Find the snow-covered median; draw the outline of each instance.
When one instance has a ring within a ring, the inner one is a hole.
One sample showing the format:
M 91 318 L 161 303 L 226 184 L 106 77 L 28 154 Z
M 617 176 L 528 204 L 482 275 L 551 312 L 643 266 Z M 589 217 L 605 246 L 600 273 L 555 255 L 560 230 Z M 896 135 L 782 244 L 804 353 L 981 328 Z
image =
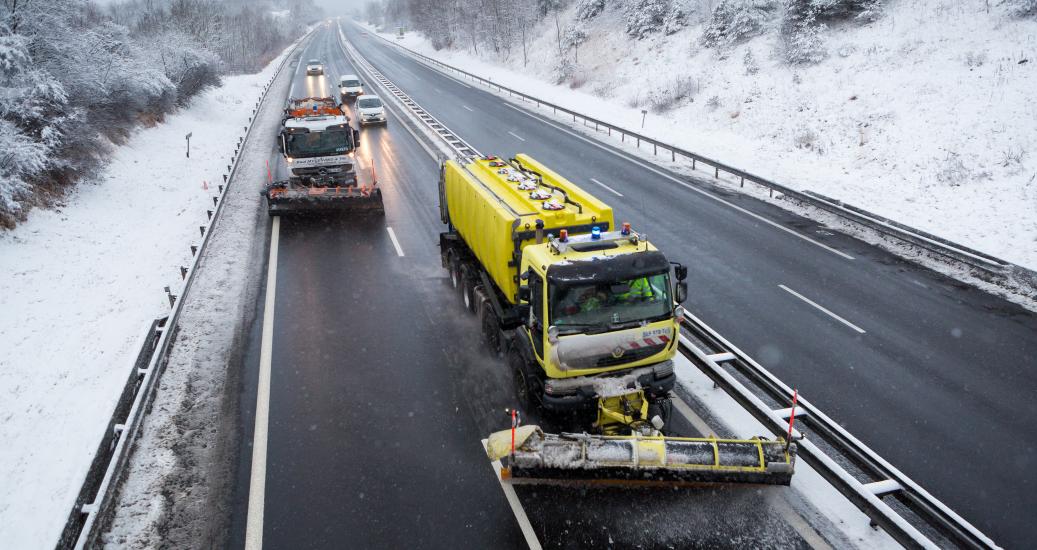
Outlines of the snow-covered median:
M 205 92 L 160 125 L 140 131 L 118 149 L 98 182 L 81 184 L 60 209 L 34 211 L 24 224 L 0 236 L 0 367 L 0 476 L 5 487 L 0 497 L 0 540 L 10 549 L 54 546 L 137 354 L 138 339 L 152 320 L 170 310 L 163 287 L 180 288 L 180 266 L 191 264 L 190 245 L 200 242 L 199 232 L 216 191 L 261 90 L 281 60 L 277 58 L 259 74 L 227 77 L 222 87 Z M 188 159 L 185 135 L 192 134 Z
M 1030 268 L 1037 268 L 1037 114 L 1032 97 L 1037 85 L 1037 20 L 1012 18 L 982 2 L 954 3 L 928 1 L 891 3 L 875 23 L 831 29 L 828 35 L 829 58 L 814 66 L 789 66 L 777 53 L 780 41 L 775 31 L 756 36 L 723 52 L 701 46 L 702 23 L 693 24 L 669 36 L 659 32 L 640 40 L 627 36 L 622 12 L 610 9 L 584 24 L 587 34 L 571 76 L 556 86 L 559 52 L 553 18 L 548 17 L 531 33 L 526 66 L 519 48 L 504 62 L 482 49 L 482 58 L 461 50 L 437 50 L 414 32 L 392 41 L 502 85 L 673 144 L 798 189 L 812 190 Z M 560 14 L 563 27 L 572 20 L 573 8 Z

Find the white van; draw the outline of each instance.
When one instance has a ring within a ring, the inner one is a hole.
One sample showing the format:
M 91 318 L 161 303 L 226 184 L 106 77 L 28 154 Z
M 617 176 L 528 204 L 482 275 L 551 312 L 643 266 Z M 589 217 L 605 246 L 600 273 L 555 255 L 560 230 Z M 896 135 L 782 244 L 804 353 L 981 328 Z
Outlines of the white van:
M 339 92 L 343 102 L 357 97 L 363 94 L 363 85 L 359 78 L 355 75 L 341 75 L 339 83 Z

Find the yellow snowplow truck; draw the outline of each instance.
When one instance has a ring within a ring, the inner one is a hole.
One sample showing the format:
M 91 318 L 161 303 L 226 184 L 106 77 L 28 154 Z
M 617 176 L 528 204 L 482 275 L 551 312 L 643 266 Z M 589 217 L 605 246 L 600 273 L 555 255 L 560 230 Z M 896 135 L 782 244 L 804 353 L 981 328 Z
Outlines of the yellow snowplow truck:
M 443 162 L 439 185 L 441 218 L 449 229 L 440 235 L 441 259 L 466 309 L 480 316 L 482 337 L 491 349 L 503 354 L 511 371 L 521 407 L 536 408 L 547 414 L 585 419 L 585 434 L 549 434 L 532 425 L 491 435 L 486 448 L 490 458 L 506 460 L 505 474 L 512 479 L 584 479 L 644 482 L 736 482 L 790 484 L 796 447 L 781 440 L 730 440 L 670 437 L 662 433 L 670 412 L 670 394 L 676 382 L 673 359 L 677 349 L 681 305 L 687 295 L 687 268 L 669 260 L 626 222 L 617 228 L 611 207 L 531 158 L 521 154 L 507 161 L 493 156 Z

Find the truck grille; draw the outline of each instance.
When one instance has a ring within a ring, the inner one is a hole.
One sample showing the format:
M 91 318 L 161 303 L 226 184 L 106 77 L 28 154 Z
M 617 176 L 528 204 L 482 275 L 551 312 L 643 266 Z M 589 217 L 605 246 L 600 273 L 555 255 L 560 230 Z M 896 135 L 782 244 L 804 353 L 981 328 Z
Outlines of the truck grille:
M 600 368 L 629 363 L 643 359 L 661 352 L 665 349 L 666 343 L 662 344 L 642 347 L 631 350 L 625 350 L 621 356 L 617 357 L 611 354 L 594 356 L 567 361 L 568 366 L 575 369 Z

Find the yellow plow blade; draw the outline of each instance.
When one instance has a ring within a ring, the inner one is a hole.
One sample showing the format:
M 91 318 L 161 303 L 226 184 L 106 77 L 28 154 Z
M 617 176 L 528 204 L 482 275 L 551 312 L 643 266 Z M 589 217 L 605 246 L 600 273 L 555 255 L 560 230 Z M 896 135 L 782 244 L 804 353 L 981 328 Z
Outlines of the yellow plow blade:
M 708 483 L 748 483 L 778 485 L 789 485 L 794 471 L 795 445 L 787 445 L 783 440 L 749 439 L 743 440 L 632 435 L 617 436 L 563 433 L 548 435 L 535 425 L 525 425 L 516 429 L 514 453 L 511 449 L 512 430 L 507 430 L 491 434 L 486 451 L 492 460 L 501 459 L 503 466 L 502 474 L 515 482 L 542 483 L 582 481 L 598 484 L 636 485 L 651 484 L 674 485 Z

